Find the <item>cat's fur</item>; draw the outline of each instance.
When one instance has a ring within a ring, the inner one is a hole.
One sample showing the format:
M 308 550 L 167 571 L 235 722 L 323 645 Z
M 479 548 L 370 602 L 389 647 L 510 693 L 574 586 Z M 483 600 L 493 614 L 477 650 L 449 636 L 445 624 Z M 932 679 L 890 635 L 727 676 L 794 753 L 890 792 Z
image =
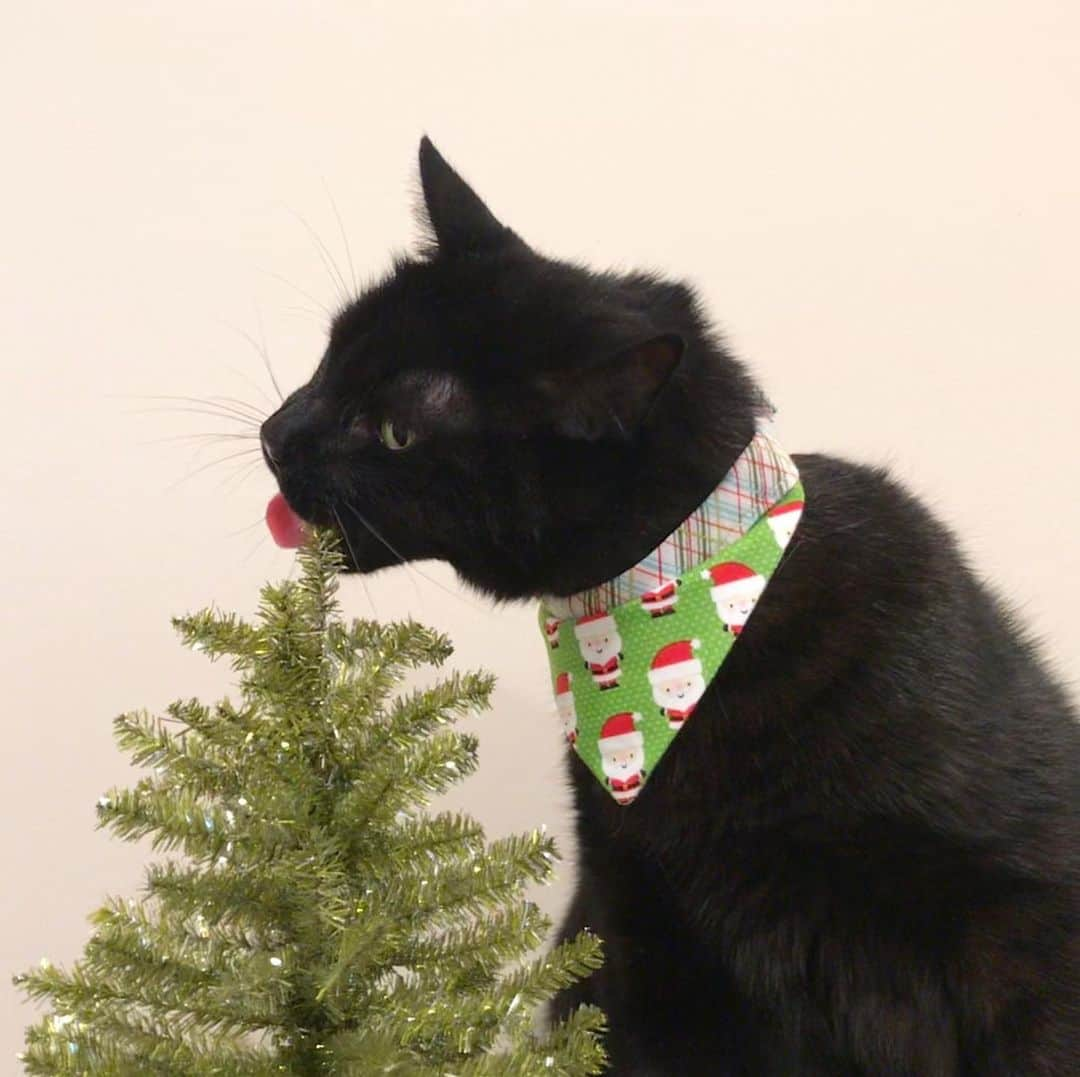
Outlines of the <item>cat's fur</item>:
M 576 803 L 580 876 L 564 933 L 592 927 L 607 943 L 605 967 L 562 999 L 558 1011 L 588 999 L 608 1012 L 614 1074 L 816 1077 L 1032 1077 L 1080 1074 L 1080 950 L 1078 946 L 1080 731 L 1065 695 L 1019 623 L 974 576 L 944 526 L 883 471 L 812 453 L 796 457 L 807 493 L 807 510 L 783 561 L 732 654 L 634 805 L 619 807 L 572 752 L 568 756 Z M 425 139 L 420 167 L 431 234 L 422 256 L 405 260 L 339 316 L 317 373 L 263 427 L 282 492 L 301 516 L 345 531 L 354 568 L 366 571 L 414 557 L 444 558 L 472 585 L 503 600 L 570 593 L 612 577 L 644 555 L 702 500 L 747 443 L 764 400 L 747 373 L 709 329 L 688 286 L 644 274 L 600 274 L 540 256 L 498 221 Z M 395 453 L 379 442 L 379 425 L 387 419 L 416 433 L 415 446 Z

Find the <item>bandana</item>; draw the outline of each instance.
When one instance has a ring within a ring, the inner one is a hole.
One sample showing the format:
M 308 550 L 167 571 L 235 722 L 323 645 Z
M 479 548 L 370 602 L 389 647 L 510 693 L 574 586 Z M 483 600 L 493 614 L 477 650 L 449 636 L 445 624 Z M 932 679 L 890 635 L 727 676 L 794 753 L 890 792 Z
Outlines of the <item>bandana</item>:
M 731 650 L 776 569 L 801 517 L 805 497 L 794 463 L 761 427 L 719 485 L 704 502 L 645 558 L 610 581 L 568 597 L 542 598 L 539 619 L 547 644 L 557 710 L 570 745 L 619 804 L 632 804 L 695 708 Z

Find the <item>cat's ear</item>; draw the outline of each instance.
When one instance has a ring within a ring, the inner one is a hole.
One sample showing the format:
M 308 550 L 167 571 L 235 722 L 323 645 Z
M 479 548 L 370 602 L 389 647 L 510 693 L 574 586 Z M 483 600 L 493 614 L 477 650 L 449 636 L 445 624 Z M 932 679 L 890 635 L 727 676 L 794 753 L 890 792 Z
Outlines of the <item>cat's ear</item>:
M 602 360 L 577 369 L 542 376 L 539 386 L 549 405 L 556 430 L 567 437 L 586 440 L 598 440 L 606 438 L 630 439 L 646 420 L 654 403 L 682 359 L 685 341 L 677 334 L 664 334 L 643 341 Z
M 447 162 L 428 138 L 423 136 L 419 151 L 419 167 L 426 214 L 439 251 L 448 255 L 494 248 L 518 240 L 514 233 L 500 223 L 473 190 Z

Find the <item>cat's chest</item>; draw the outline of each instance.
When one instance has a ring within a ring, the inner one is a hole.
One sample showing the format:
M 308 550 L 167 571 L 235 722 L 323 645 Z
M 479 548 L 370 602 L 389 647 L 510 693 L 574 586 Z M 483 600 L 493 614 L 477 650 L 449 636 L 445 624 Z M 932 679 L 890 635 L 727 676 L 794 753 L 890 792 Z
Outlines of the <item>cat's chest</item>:
M 793 832 L 805 823 L 813 779 L 798 746 L 764 720 L 773 703 L 718 683 L 712 686 L 632 803 L 620 805 L 573 752 L 568 753 L 578 819 L 578 858 L 583 870 L 597 878 L 616 901 L 620 894 L 640 892 L 640 878 L 651 877 L 658 905 L 666 905 L 671 913 L 682 908 L 687 918 L 724 916 L 745 889 L 766 885 L 777 863 L 791 860 Z M 734 729 L 736 707 L 745 727 Z

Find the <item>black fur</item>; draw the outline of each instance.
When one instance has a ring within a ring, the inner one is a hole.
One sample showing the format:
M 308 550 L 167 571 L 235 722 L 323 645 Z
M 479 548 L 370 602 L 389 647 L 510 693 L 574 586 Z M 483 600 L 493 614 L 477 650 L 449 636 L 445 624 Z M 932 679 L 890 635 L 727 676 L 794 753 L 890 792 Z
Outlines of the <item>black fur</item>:
M 1025 1077 L 1080 1075 L 1080 949 L 1078 945 L 1080 733 L 1068 701 L 1019 625 L 974 576 L 941 523 L 882 471 L 819 455 L 798 456 L 808 507 L 784 560 L 727 662 L 634 805 L 620 808 L 571 753 L 581 873 L 564 934 L 589 926 L 606 940 L 607 964 L 561 999 L 557 1011 L 588 999 L 608 1011 L 612 1073 L 642 1075 Z M 425 139 L 420 164 L 432 239 L 422 258 L 398 261 L 392 274 L 339 315 L 318 372 L 264 425 L 264 441 L 285 496 L 302 516 L 345 532 L 353 567 L 366 572 L 405 558 L 442 557 L 468 582 L 500 600 L 569 593 L 614 576 L 642 556 L 700 502 L 747 443 L 765 399 L 707 326 L 688 287 L 651 276 L 600 274 L 541 256 L 501 225 Z M 396 453 L 379 442 L 378 429 L 386 418 L 417 435 L 414 446 Z

